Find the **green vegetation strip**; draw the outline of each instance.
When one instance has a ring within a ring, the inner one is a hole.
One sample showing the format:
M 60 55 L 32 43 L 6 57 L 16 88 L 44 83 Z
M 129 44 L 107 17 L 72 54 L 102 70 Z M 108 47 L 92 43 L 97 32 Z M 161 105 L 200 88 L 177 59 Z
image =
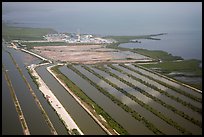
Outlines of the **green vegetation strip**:
M 187 74 L 176 74 L 176 76 L 182 76 L 195 77 L 202 76 L 202 67 L 199 67 L 200 63 L 203 63 L 199 60 L 195 59 L 190 59 L 188 60 L 172 61 L 161 62 L 156 64 L 142 64 L 138 65 L 134 64 L 136 66 L 140 68 L 148 71 L 165 78 L 163 75 L 157 73 L 152 70 L 151 71 L 151 66 L 152 67 L 157 67 L 161 69 L 161 73 L 166 74 L 173 72 L 173 71 L 180 72 L 190 73 L 189 75 Z M 177 83 L 176 81 L 173 82 Z M 169 80 L 171 81 L 170 78 Z M 178 84 L 180 84 L 179 82 Z
M 38 78 L 32 75 L 33 71 L 27 68 L 27 70 L 29 74 L 33 81 L 37 86 L 39 88 L 40 85 L 37 81 Z
M 177 88 L 165 83 L 154 78 L 144 74 L 131 68 L 127 66 L 126 67 L 126 68 L 137 73 L 147 77 L 150 79 L 155 81 L 162 85 L 163 85 L 181 94 L 187 97 L 200 103 L 202 103 L 202 98 L 195 97 L 194 95 L 187 93 L 186 92 L 182 90 Z M 136 67 L 138 67 L 147 71 L 155 74 L 157 75 L 159 75 L 154 72 L 140 66 L 135 64 L 132 64 Z M 125 66 L 124 64 L 123 66 Z
M 170 125 L 174 127 L 180 131 L 184 134 L 193 134 L 191 133 L 179 125 L 174 121 L 172 119 L 168 118 L 162 114 L 158 111 L 154 109 L 147 104 L 144 103 L 134 96 L 128 93 L 128 92 L 109 81 L 110 80 L 105 79 L 105 81 L 111 85 L 119 91 L 128 97 L 136 102 L 140 105 L 154 114 L 163 120 Z M 99 67 L 95 66 L 95 68 L 100 69 Z
M 133 52 L 139 53 L 137 54 L 140 54 L 153 58 L 157 60 L 167 61 L 182 60 L 184 59 L 178 56 L 174 56 L 171 54 L 164 51 L 158 50 L 151 50 L 136 48 L 135 49 L 134 47 Z
M 165 74 L 167 74 L 175 71 L 178 72 L 183 72 L 195 74 L 192 76 L 202 76 L 202 68 L 198 66 L 201 62 L 200 60 L 192 59 L 188 60 L 185 60 L 174 62 L 173 61 L 163 62 L 155 64 L 143 64 L 139 65 L 142 66 L 146 68 L 157 67 L 157 68 L 161 68 L 161 71 Z
M 20 105 L 16 95 L 15 92 L 15 91 L 12 85 L 11 80 L 10 80 L 8 75 L 6 71 L 5 70 L 4 66 L 2 63 L 2 67 L 4 71 L 5 76 L 8 86 L 10 90 L 10 93 L 12 97 L 13 102 L 15 106 L 17 113 L 19 117 L 20 122 L 23 129 L 23 133 L 26 135 L 29 135 L 30 134 L 26 121 L 24 116 Z
M 129 70 L 139 74 L 148 78 L 166 87 L 175 91 L 176 92 L 180 93 L 181 94 L 194 100 L 199 102 L 203 100 L 201 99 L 200 99 L 192 95 L 187 93 L 182 90 L 178 89 L 163 82 L 153 78 L 140 72 L 129 67 L 123 64 L 118 64 L 121 66 L 127 69 L 129 69 Z
M 24 42 L 20 44 L 25 45 L 29 48 L 35 47 L 38 46 L 64 46 L 68 44 L 64 42 Z
M 48 42 L 24 42 L 20 43 L 23 45 L 27 45 L 26 46 L 31 48 L 37 46 L 70 46 L 68 45 L 73 46 L 88 45 L 95 45 L 95 43 L 74 43 L 60 42 L 52 42 L 46 41 Z
M 10 26 L 4 23 L 2 23 L 2 36 L 6 41 L 15 40 L 43 40 L 43 36 L 47 34 L 54 33 L 58 33 L 54 30 L 49 28 L 34 28 L 18 27 Z
M 139 54 L 149 57 L 153 59 L 154 60 L 150 62 L 155 62 L 155 61 L 157 62 L 161 60 L 164 61 L 168 61 L 183 60 L 182 58 L 178 56 L 174 56 L 164 51 L 158 50 L 151 50 L 136 48 L 133 49 L 122 47 L 117 46 L 121 43 L 114 43 L 106 45 L 107 49 L 108 48 L 116 49 L 124 51 L 129 51 Z M 140 63 L 142 63 L 141 61 Z
M 168 104 L 157 98 L 153 96 L 147 92 L 146 92 L 140 88 L 125 80 L 105 69 L 105 73 L 106 72 L 111 76 L 115 77 L 116 78 L 122 82 L 126 84 L 136 90 L 148 97 L 152 99 L 156 102 L 160 104 L 168 109 L 169 109 L 173 112 L 188 120 L 194 124 L 199 125 L 197 126 L 202 127 L 202 122 L 199 121 L 189 116 L 183 112 Z M 128 76 L 130 76 L 126 74 L 128 73 L 123 72 L 123 71 L 118 69 L 115 67 L 111 65 L 108 65 L 110 68 L 115 69 L 115 70 L 120 72 Z
M 88 81 L 89 81 L 89 83 L 95 87 L 101 92 L 108 97 L 115 103 L 127 112 L 131 114 L 136 120 L 141 121 L 145 124 L 146 127 L 150 129 L 153 133 L 161 135 L 161 134 L 165 134 L 163 133 L 151 123 L 142 116 L 137 112 L 128 107 L 126 104 L 124 104 L 119 100 L 112 95 L 108 92 L 99 86 L 95 83 L 93 82 L 84 75 L 77 70 L 75 69 L 76 70 L 72 70 L 74 71 L 81 76 Z M 84 65 L 85 66 L 81 66 L 85 69 L 94 75 L 103 80 L 113 87 L 115 88 L 115 85 L 114 85 L 108 81 L 102 76 L 98 74 L 88 67 Z
M 155 86 L 147 82 L 142 80 L 142 79 L 137 78 L 134 76 L 123 71 L 118 68 L 111 66 L 110 67 L 116 70 L 121 72 L 121 73 L 125 74 L 135 80 L 140 82 L 149 87 L 161 93 L 162 94 L 163 94 L 172 99 L 180 103 L 185 106 L 186 106 L 194 111 L 198 112 L 198 113 L 202 114 L 202 109 L 199 108 L 195 106 L 190 103 L 184 101 L 178 97 L 176 97 L 163 90 L 162 90 Z M 123 64 L 118 64 L 121 66 L 125 68 L 127 68 L 127 66 Z
M 34 99 L 36 104 L 40 110 L 46 122 L 50 129 L 52 134 L 55 135 L 57 135 L 57 133 L 54 127 L 47 114 L 43 108 L 39 100 L 36 95 L 32 89 L 32 88 L 28 82 L 27 81 L 20 68 L 12 56 L 10 52 L 8 52 L 13 62 L 17 68 L 24 81 L 29 89 L 29 90 L 31 93 Z
M 127 43 L 131 41 L 129 40 L 138 39 L 156 39 L 151 37 L 156 36 L 163 35 L 166 33 L 162 33 L 158 34 L 154 34 L 148 35 L 132 36 L 107 36 L 102 38 L 113 39 L 115 40 L 119 43 Z
M 116 130 L 119 134 L 123 135 L 127 135 L 129 133 L 118 123 L 109 115 L 99 106 L 90 98 L 76 85 L 69 79 L 63 74 L 58 70 L 59 66 L 56 66 L 50 69 L 55 73 L 56 74 L 57 74 L 56 76 L 66 84 L 73 93 L 77 96 L 83 101 L 89 105 L 91 108 L 93 105 L 96 112 L 98 115 L 102 115 L 110 126 L 111 127 Z
M 142 66 L 146 68 L 154 68 L 152 67 L 160 68 L 159 72 L 168 77 L 172 77 L 170 78 L 175 79 L 174 76 L 180 76 L 196 78 L 202 77 L 202 67 L 199 67 L 199 65 L 201 62 L 200 60 L 192 59 L 188 60 L 185 60 L 174 62 L 173 61 L 163 62 L 155 64 L 143 64 L 139 65 Z M 183 83 L 187 84 L 191 86 L 199 89 L 202 90 L 202 81 L 198 83 L 194 83 L 185 81 L 183 81 L 176 79 L 177 80 L 173 82 L 177 82 L 178 80 L 178 84 Z M 182 74 L 171 75 L 167 75 L 172 72 L 179 72 Z M 152 70 L 148 70 L 150 71 Z M 188 73 L 186 74 L 184 73 Z M 189 73 L 189 76 L 188 74 Z

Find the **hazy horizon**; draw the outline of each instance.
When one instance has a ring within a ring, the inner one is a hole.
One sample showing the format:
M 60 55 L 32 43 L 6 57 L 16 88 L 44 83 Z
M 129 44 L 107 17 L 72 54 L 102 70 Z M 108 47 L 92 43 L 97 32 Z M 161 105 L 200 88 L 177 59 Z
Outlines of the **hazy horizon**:
M 95 33 L 107 35 L 137 35 L 142 34 L 170 32 L 189 31 L 202 31 L 202 2 L 107 2 L 53 2 L 2 2 L 2 20 L 9 22 L 17 23 L 22 24 L 26 26 L 33 27 L 50 27 L 55 29 L 58 31 L 75 32 L 79 28 L 81 32 L 88 33 Z

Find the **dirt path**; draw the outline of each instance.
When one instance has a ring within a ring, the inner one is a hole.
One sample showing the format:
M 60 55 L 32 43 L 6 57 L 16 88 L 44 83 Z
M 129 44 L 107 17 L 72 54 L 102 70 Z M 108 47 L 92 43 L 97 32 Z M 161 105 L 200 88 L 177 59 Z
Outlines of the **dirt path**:
M 68 130 L 71 131 L 74 129 L 78 129 L 77 130 L 82 136 L 83 134 L 82 132 L 74 121 L 66 110 L 60 102 L 55 96 L 52 92 L 48 87 L 37 73 L 35 70 L 35 67 L 38 65 L 32 65 L 31 67 L 30 65 L 31 72 L 32 70 L 32 75 L 36 77 L 39 84 L 40 84 L 39 87 L 40 90 L 51 105 L 57 113 L 62 120 Z

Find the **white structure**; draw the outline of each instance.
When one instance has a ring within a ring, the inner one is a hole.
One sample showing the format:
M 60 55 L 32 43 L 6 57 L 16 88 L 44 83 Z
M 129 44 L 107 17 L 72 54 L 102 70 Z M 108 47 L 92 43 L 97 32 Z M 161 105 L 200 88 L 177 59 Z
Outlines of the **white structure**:
M 105 39 L 98 37 L 94 37 L 94 36 L 89 34 L 81 35 L 80 36 L 79 30 L 77 34 L 72 34 L 69 36 L 65 34 L 48 34 L 44 36 L 43 35 L 44 39 L 46 39 L 47 42 L 60 42 L 75 43 L 98 43 L 96 44 L 111 43 L 116 42 L 115 40 L 109 39 Z

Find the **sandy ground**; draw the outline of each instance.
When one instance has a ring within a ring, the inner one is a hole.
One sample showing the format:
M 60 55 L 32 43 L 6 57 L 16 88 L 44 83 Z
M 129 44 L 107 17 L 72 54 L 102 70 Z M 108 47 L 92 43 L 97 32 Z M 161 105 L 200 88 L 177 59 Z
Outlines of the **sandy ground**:
M 79 133 L 83 135 L 83 133 L 82 132 L 74 121 L 66 110 L 60 102 L 55 96 L 52 92 L 48 87 L 37 73 L 34 68 L 35 68 L 35 65 L 29 68 L 33 71 L 32 75 L 36 77 L 39 79 L 37 79 L 40 84 L 39 88 L 41 92 L 42 92 L 45 97 L 47 96 L 47 98 L 51 105 L 56 111 L 57 113 L 64 122 L 64 123 L 69 130 L 76 129 L 77 129 Z
M 34 47 L 33 51 L 40 55 L 55 61 L 63 61 L 75 63 L 92 64 L 102 62 L 134 62 L 140 60 L 151 60 L 151 58 L 135 53 L 127 51 L 119 51 L 121 50 L 107 48 L 102 45 L 80 45 L 76 46 L 44 46 Z

